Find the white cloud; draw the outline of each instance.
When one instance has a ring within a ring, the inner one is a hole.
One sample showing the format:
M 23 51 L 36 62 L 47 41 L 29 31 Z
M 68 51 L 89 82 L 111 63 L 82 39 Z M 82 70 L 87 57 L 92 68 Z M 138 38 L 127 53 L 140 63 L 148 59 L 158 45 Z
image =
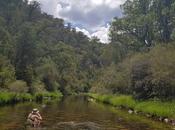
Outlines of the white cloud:
M 89 33 L 90 32 L 85 29 L 82 29 L 78 27 L 74 28 L 76 29 L 76 31 L 80 32 L 78 31 L 82 32 L 90 38 L 91 38 L 91 34 Z
M 106 22 L 111 21 L 112 18 L 116 16 L 121 16 L 121 14 L 120 5 L 126 1 L 127 0 L 36 0 L 41 3 L 42 9 L 44 11 L 50 14 L 56 16 L 54 17 L 59 17 L 64 19 L 69 22 L 79 24 L 83 24 L 83 26 L 89 30 L 92 30 L 93 28 L 98 26 L 99 27 L 106 24 Z
M 97 5 L 103 4 L 104 2 L 104 0 L 91 0 L 91 2 Z
M 108 42 L 107 37 L 108 32 L 108 27 L 105 27 L 106 23 L 111 22 L 112 18 L 116 16 L 120 17 L 122 14 L 121 15 L 120 5 L 124 3 L 127 0 L 35 0 L 39 2 L 40 2 L 42 10 L 47 13 L 52 15 L 55 17 L 63 18 L 66 22 L 70 22 L 75 26 L 80 25 L 81 25 L 81 29 L 80 26 L 77 27 L 77 30 L 84 32 L 87 36 L 92 36 L 92 35 L 96 36 L 102 40 L 100 41 L 107 42 Z
M 81 31 L 82 32 L 90 38 L 95 37 L 99 38 L 102 43 L 109 43 L 109 39 L 108 35 L 110 26 L 108 24 L 106 28 L 105 25 L 103 28 L 103 26 L 98 28 L 94 33 L 90 34 L 88 30 L 79 28 L 80 27 L 76 27 L 76 31 Z
M 95 36 L 95 37 L 99 38 L 102 43 L 109 43 L 109 39 L 108 35 L 110 26 L 108 24 L 107 27 L 99 27 L 99 29 L 95 32 L 92 34 L 91 35 L 91 36 Z

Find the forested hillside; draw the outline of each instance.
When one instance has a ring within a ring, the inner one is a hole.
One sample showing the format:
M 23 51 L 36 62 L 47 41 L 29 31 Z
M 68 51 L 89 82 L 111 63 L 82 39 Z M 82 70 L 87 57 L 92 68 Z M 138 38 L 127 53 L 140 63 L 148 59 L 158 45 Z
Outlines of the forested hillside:
M 66 27 L 63 19 L 59 19 L 41 12 L 40 4 L 36 2 L 31 2 L 30 5 L 27 1 L 19 0 L 0 0 L 0 69 L 0 86 L 1 90 L 5 90 L 19 92 L 28 92 L 32 93 L 44 91 L 53 91 L 60 90 L 61 92 L 71 94 L 71 93 L 86 92 L 90 89 L 91 83 L 94 79 L 95 71 L 97 68 L 102 67 L 102 60 L 101 53 L 104 48 L 104 45 L 99 43 L 98 38 L 90 39 L 81 32 L 77 32 L 69 23 Z
M 175 99 L 175 11 L 175 4 L 174 0 L 128 0 L 121 7 L 123 11 L 123 18 L 116 18 L 111 22 L 111 26 L 109 34 L 111 43 L 107 44 L 101 44 L 97 38 L 89 38 L 81 32 L 77 32 L 70 24 L 66 25 L 63 19 L 53 18 L 53 16 L 41 12 L 40 4 L 36 2 L 29 3 L 25 0 L 0 0 L 0 87 L 1 91 L 20 92 L 26 92 L 33 93 L 45 91 L 54 92 L 59 90 L 64 94 L 71 94 L 85 92 L 91 92 L 115 94 L 130 94 L 140 99 L 158 98 L 163 99 Z

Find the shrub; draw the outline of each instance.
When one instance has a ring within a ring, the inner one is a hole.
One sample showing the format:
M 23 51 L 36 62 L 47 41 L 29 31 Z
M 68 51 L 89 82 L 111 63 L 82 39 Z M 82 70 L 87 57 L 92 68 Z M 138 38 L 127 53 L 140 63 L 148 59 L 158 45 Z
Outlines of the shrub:
M 33 86 L 33 89 L 34 93 L 41 93 L 46 92 L 45 84 L 40 81 L 35 81 L 32 86 Z
M 146 55 L 141 54 L 143 55 L 138 55 L 134 57 L 133 62 L 131 66 L 131 85 L 130 83 L 131 87 L 131 91 L 133 91 L 134 96 L 138 99 L 147 99 L 151 98 L 152 94 L 152 88 L 153 90 L 152 86 L 153 87 L 151 83 L 151 76 L 152 78 L 151 73 L 149 57 Z
M 0 55 L 0 87 L 2 88 L 6 88 L 10 82 L 11 82 L 15 80 L 15 72 L 14 68 L 10 63 L 5 57 Z
M 45 99 L 43 98 L 52 99 L 58 99 L 63 96 L 62 95 L 60 92 L 52 92 L 54 93 L 48 92 L 44 92 L 42 93 L 36 93 L 34 96 L 34 97 L 36 101 L 41 101 Z
M 150 52 L 146 53 L 138 53 L 130 57 L 131 58 L 126 58 L 120 65 L 124 67 L 118 72 L 128 72 L 126 71 L 122 71 L 129 69 L 128 74 L 129 75 L 125 80 L 130 82 L 128 87 L 125 87 L 126 86 L 124 83 L 120 82 L 122 87 L 123 85 L 126 90 L 129 88 L 132 95 L 133 95 L 138 99 L 143 99 L 158 98 L 164 100 L 170 99 L 174 99 L 175 97 L 175 48 L 173 45 L 169 45 L 163 46 L 157 45 L 157 46 L 151 49 Z M 121 80 L 122 82 L 122 79 L 118 79 L 115 80 Z M 127 63 L 128 65 L 125 64 Z
M 59 83 L 58 85 L 57 81 L 59 78 L 58 70 L 56 65 L 54 61 L 53 63 L 53 60 L 49 58 L 50 59 L 45 59 L 43 60 L 43 64 L 39 67 L 37 69 L 37 73 L 40 78 L 40 79 L 44 84 L 46 90 L 52 92 L 58 89 Z
M 169 45 L 165 46 L 158 46 L 153 49 L 150 53 L 151 57 L 151 65 L 152 77 L 152 81 L 151 81 L 154 86 L 153 88 L 153 92 L 156 97 L 163 99 L 174 99 L 175 97 L 175 47 L 172 45 Z
M 9 91 L 17 93 L 27 93 L 28 92 L 28 88 L 26 82 L 19 80 L 16 81 L 10 84 L 8 88 L 9 88 Z

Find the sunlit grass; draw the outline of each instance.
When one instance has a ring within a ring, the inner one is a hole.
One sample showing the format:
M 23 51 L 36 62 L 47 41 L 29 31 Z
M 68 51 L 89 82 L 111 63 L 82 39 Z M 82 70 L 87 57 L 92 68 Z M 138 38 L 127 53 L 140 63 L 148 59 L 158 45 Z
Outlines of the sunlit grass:
M 153 101 L 146 101 L 142 102 L 138 102 L 136 106 L 134 108 L 139 111 L 143 111 L 143 112 L 158 116 L 167 117 L 171 117 L 175 118 L 175 102 L 169 102 Z
M 126 108 L 130 108 L 141 112 L 146 113 L 157 116 L 173 118 L 175 118 L 175 102 L 169 102 L 153 101 L 136 101 L 132 96 L 122 95 L 109 95 L 91 94 L 87 94 L 91 97 L 97 100 L 102 102 L 107 103 L 116 107 L 118 106 L 122 106 Z
M 49 92 L 46 92 L 42 93 L 37 93 L 34 95 L 34 99 L 37 101 L 41 101 L 45 99 L 43 98 L 48 99 L 48 98 L 51 99 L 58 99 L 62 97 L 63 95 L 59 92 L 51 92 L 53 93 Z
M 4 92 L 0 92 L 0 105 L 15 103 L 19 102 L 32 101 L 41 101 L 47 99 L 59 99 L 63 96 L 62 95 L 60 92 L 48 93 L 50 92 L 41 93 L 37 93 L 33 95 L 32 95 L 28 93 L 18 93 Z

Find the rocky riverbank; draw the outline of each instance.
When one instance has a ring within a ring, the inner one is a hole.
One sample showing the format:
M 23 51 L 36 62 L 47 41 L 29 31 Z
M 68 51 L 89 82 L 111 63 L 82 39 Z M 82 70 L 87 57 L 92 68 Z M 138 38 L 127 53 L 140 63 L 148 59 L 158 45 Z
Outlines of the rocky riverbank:
M 88 94 L 89 98 L 90 96 L 91 100 L 94 100 L 99 101 L 104 103 L 109 104 L 120 109 L 122 109 L 127 110 L 129 114 L 137 114 L 142 115 L 148 118 L 150 118 L 154 120 L 159 121 L 175 126 L 175 102 L 164 102 L 151 100 L 149 101 L 137 101 L 133 98 L 131 96 L 121 95 L 108 95 L 92 94 Z

